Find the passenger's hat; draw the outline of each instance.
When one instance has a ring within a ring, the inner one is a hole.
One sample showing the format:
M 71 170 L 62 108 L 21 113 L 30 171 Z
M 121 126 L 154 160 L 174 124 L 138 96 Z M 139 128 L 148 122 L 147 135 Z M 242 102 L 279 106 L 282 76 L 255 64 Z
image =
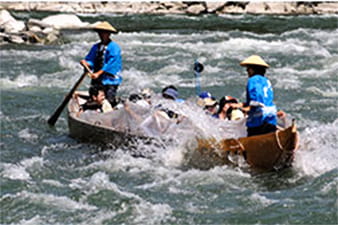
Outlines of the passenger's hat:
M 174 99 L 174 100 L 178 98 L 178 94 L 177 90 L 176 90 L 173 88 L 169 88 L 163 92 L 163 95 L 169 96 Z
M 215 99 L 211 98 L 205 98 L 204 101 L 204 106 L 207 107 L 214 106 L 218 103 L 217 102 Z
M 208 98 L 214 98 L 211 94 L 210 92 L 204 91 L 200 93 L 199 96 L 198 101 L 197 99 L 197 104 L 202 107 L 206 106 L 205 105 L 205 101 L 204 100 Z
M 212 96 L 210 92 L 204 91 L 199 94 L 199 98 L 203 98 L 201 99 L 207 98 L 211 98 Z
M 269 66 L 260 56 L 256 55 L 252 55 L 241 62 L 240 63 L 241 66 L 254 65 L 258 66 L 262 66 L 266 68 L 270 67 Z
M 231 112 L 231 120 L 239 120 L 243 118 L 244 118 L 244 116 L 243 112 L 239 109 L 233 109 Z
M 101 21 L 99 22 L 98 22 L 93 25 L 93 29 L 96 31 L 107 31 L 113 33 L 117 33 L 117 31 L 109 22 L 105 21 Z

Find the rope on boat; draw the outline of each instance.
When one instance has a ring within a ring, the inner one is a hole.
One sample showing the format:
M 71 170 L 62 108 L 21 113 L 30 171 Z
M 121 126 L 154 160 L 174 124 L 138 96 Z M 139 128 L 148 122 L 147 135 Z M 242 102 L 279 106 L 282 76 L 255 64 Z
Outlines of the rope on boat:
M 280 135 L 278 135 L 280 131 L 278 129 L 275 133 L 277 144 L 281 151 L 282 150 L 284 149 L 280 141 L 279 136 Z
M 244 152 L 245 150 L 244 146 L 243 145 L 238 139 L 233 139 L 236 140 L 237 143 L 241 149 L 241 152 Z

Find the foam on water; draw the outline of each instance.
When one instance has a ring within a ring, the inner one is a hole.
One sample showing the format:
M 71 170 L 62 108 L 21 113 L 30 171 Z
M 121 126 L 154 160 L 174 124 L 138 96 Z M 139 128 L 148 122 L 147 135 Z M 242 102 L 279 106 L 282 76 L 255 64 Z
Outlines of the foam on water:
M 60 182 L 56 180 L 49 179 L 46 179 L 42 180 L 42 183 L 51 185 L 57 187 L 65 187 L 65 185 Z
M 41 225 L 45 224 L 44 218 L 43 220 L 41 217 L 42 216 L 37 215 L 31 218 L 26 220 L 27 219 L 24 219 L 20 220 L 18 224 L 21 225 L 38 225 L 42 224 Z
M 30 175 L 23 166 L 10 164 L 3 164 L 2 166 L 1 164 L 2 170 L 1 175 L 4 177 L 8 178 L 12 180 L 30 180 Z
M 67 211 L 86 210 L 90 211 L 98 209 L 96 208 L 98 207 L 89 204 L 76 201 L 64 196 L 56 196 L 52 194 L 43 194 L 39 193 L 39 194 L 26 191 L 22 191 L 22 192 L 17 193 L 15 197 L 17 198 L 24 199 L 30 201 L 34 203 L 42 204 L 49 207 L 54 207 L 62 211 Z
M 334 87 L 328 87 L 324 90 L 321 90 L 321 89 L 317 87 L 312 86 L 307 88 L 306 87 L 306 91 L 308 91 L 321 96 L 324 97 L 338 97 L 338 93 L 336 88 Z
M 0 78 L 0 87 L 3 89 L 7 89 L 24 87 L 31 86 L 38 86 L 39 80 L 37 76 L 35 75 L 21 74 L 13 80 L 9 77 L 8 76 Z
M 250 202 L 251 200 L 250 204 L 256 205 L 256 207 L 270 207 L 268 206 L 278 202 L 277 200 L 270 199 L 263 195 L 256 192 L 257 193 L 253 193 L 249 196 Z
M 2 176 L 12 180 L 21 180 L 28 181 L 32 179 L 28 170 L 35 166 L 40 167 L 43 165 L 43 159 L 40 157 L 32 157 L 34 158 L 26 159 L 22 160 L 21 162 L 16 164 L 4 163 L 1 166 L 2 169 L 1 174 Z
M 18 136 L 23 139 L 29 142 L 34 142 L 38 139 L 38 135 L 31 133 L 29 128 L 26 128 L 18 132 Z
M 313 126 L 308 127 L 301 133 L 300 138 L 301 142 L 300 145 L 300 149 L 296 153 L 294 167 L 298 170 L 307 175 L 312 176 L 318 176 L 322 174 L 332 170 L 337 169 L 338 153 L 337 148 L 338 150 L 337 142 L 338 144 L 338 119 L 331 124 L 318 124 L 314 123 Z
M 116 194 L 122 198 L 127 198 L 132 200 L 128 208 L 131 208 L 133 216 L 133 220 L 136 224 L 147 220 L 149 224 L 156 224 L 156 222 L 164 220 L 173 212 L 170 206 L 166 204 L 154 204 L 142 198 L 141 196 L 129 191 L 123 190 L 117 184 L 110 180 L 109 175 L 106 173 L 101 171 L 94 174 L 87 181 L 87 178 L 81 178 L 74 180 L 71 185 L 72 188 L 79 189 L 86 194 L 86 196 L 94 195 L 99 192 L 103 190 L 108 190 Z M 97 162 L 94 164 L 100 167 L 105 167 L 113 161 L 109 160 L 106 162 Z M 134 173 L 138 173 L 141 171 L 128 171 L 132 174 Z M 126 209 L 117 213 L 123 213 Z M 138 161 L 138 159 L 133 159 L 133 161 Z M 128 162 L 122 161 L 126 164 Z M 123 207 L 127 207 L 125 204 Z M 85 200 L 84 196 L 82 199 Z

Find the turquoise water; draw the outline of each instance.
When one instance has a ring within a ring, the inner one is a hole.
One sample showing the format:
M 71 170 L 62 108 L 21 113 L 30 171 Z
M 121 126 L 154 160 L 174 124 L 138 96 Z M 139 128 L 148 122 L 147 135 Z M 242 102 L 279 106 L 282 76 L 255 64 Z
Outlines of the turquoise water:
M 253 173 L 244 168 L 234 168 L 229 166 L 215 167 L 209 170 L 201 170 L 187 166 L 183 154 L 185 149 L 175 146 L 168 146 L 164 149 L 139 143 L 139 151 L 150 147 L 157 153 L 151 158 L 135 158 L 121 148 L 102 149 L 94 145 L 80 143 L 69 137 L 65 113 L 58 121 L 55 128 L 47 127 L 46 121 L 81 74 L 82 70 L 78 63 L 97 39 L 96 34 L 91 32 L 64 32 L 64 45 L 56 46 L 46 46 L 4 45 L 0 47 L 1 129 L 0 192 L 1 224 L 337 224 L 337 194 L 338 172 L 337 132 L 338 128 L 337 109 L 338 31 L 337 16 L 245 16 L 241 15 L 221 16 L 154 16 L 80 15 L 82 20 L 91 22 L 106 19 L 122 31 L 112 38 L 122 47 L 124 69 L 123 73 L 124 81 L 118 92 L 123 96 L 138 89 L 148 87 L 157 92 L 170 83 L 178 87 L 182 98 L 192 97 L 195 92 L 193 64 L 196 58 L 206 66 L 201 75 L 202 89 L 210 91 L 218 98 L 228 94 L 245 100 L 246 70 L 238 65 L 240 61 L 252 54 L 260 54 L 271 66 L 267 74 L 273 85 L 276 105 L 296 119 L 300 132 L 300 145 L 292 168 L 280 172 L 266 173 Z M 14 13 L 17 18 L 42 18 L 45 14 L 33 13 Z M 79 89 L 87 90 L 89 82 L 88 78 Z

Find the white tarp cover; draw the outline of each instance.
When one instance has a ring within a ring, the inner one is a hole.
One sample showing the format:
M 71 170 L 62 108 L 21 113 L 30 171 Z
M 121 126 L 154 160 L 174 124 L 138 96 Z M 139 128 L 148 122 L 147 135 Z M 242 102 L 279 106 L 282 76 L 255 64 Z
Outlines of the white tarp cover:
M 158 97 L 156 98 L 152 98 L 152 105 L 134 103 L 129 101 L 125 102 L 123 106 L 119 109 L 108 113 L 99 113 L 91 111 L 86 111 L 80 114 L 80 118 L 94 124 L 100 124 L 120 131 L 142 136 L 160 137 L 163 136 L 175 139 L 190 136 L 207 138 L 212 137 L 218 139 L 244 137 L 246 134 L 245 119 L 237 121 L 225 121 L 214 118 L 204 112 L 196 103 L 195 99 L 188 100 L 182 103 L 179 103 Z M 169 109 L 178 114 L 178 118 L 169 118 L 165 112 L 160 109 Z

